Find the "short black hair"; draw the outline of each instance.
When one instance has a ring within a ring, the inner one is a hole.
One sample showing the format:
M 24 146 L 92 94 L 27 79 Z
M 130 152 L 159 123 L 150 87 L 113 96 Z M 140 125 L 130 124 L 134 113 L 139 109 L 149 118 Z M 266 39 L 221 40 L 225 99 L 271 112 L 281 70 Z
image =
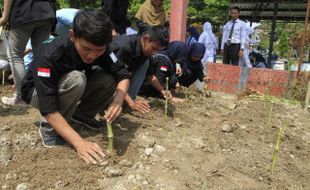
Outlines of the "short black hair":
M 126 21 L 126 27 L 131 27 L 132 25 L 131 21 L 127 20 Z
M 240 12 L 240 8 L 236 6 L 234 6 L 230 8 L 230 12 L 232 10 L 237 10 L 239 14 Z
M 82 38 L 91 43 L 98 46 L 101 46 L 109 44 L 112 40 L 112 23 L 110 19 L 104 12 L 102 9 L 88 8 L 78 11 L 78 12 L 75 17 L 73 23 L 73 30 L 76 38 Z
M 150 41 L 161 42 L 159 43 L 163 46 L 168 46 L 169 42 L 169 32 L 167 28 L 163 26 L 153 26 L 149 28 L 142 34 L 145 35 L 149 35 Z

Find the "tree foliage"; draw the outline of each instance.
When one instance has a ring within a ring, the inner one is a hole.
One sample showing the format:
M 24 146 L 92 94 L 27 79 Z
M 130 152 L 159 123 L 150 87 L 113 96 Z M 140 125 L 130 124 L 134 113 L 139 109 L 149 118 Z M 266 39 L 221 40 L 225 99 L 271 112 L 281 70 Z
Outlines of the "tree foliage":
M 275 49 L 276 53 L 280 55 L 280 57 L 284 57 L 288 55 L 289 48 L 289 44 L 288 37 L 286 33 L 287 32 L 282 32 L 279 39 L 277 45 L 276 43 Z

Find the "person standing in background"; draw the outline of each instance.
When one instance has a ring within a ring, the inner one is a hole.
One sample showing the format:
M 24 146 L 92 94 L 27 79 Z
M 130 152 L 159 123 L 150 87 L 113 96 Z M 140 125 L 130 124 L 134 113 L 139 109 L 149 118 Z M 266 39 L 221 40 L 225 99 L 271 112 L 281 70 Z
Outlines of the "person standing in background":
M 231 21 L 227 22 L 223 29 L 223 36 L 221 46 L 221 53 L 223 56 L 223 63 L 226 64 L 231 64 L 235 66 L 238 66 L 239 62 L 239 57 L 243 57 L 244 44 L 246 35 L 245 32 L 245 26 L 246 28 L 245 22 L 241 21 L 239 18 L 240 13 L 240 9 L 237 7 L 232 7 L 230 10 Z
M 246 26 L 245 30 L 246 36 L 245 43 L 244 47 L 243 56 L 239 58 L 239 66 L 244 67 L 246 67 L 251 68 L 252 66 L 251 62 L 249 58 L 249 55 L 251 51 L 250 46 L 251 40 L 250 36 L 254 31 L 251 27 L 247 26 Z
M 186 38 L 185 42 L 187 47 L 190 48 L 192 44 L 196 43 L 197 42 L 199 38 L 199 34 L 196 29 L 192 26 L 191 26 L 187 28 L 186 34 Z
M 55 24 L 56 13 L 55 2 L 52 0 L 8 0 L 4 0 L 4 11 L 2 16 L 0 19 L 0 25 L 3 25 L 9 22 L 9 26 L 8 43 L 9 46 L 8 51 L 8 56 L 13 72 L 14 80 L 16 88 L 16 91 L 13 97 L 2 97 L 2 103 L 9 105 L 14 105 L 23 104 L 21 97 L 21 81 L 25 75 L 26 72 L 24 66 L 23 58 L 26 45 L 29 39 L 31 39 L 33 50 L 34 56 L 38 55 L 37 54 L 37 48 L 44 40 L 48 39 L 50 33 Z
M 139 29 L 139 34 L 141 34 L 145 31 L 151 26 L 156 26 L 158 25 L 163 26 L 165 25 L 167 21 L 167 17 L 166 12 L 163 6 L 163 0 L 146 0 L 140 7 L 136 15 L 135 16 L 138 20 L 136 23 L 136 24 Z
M 212 25 L 208 22 L 206 22 L 203 27 L 203 32 L 200 36 L 198 42 L 199 42 L 205 45 L 205 51 L 204 56 L 201 61 L 202 63 L 204 76 L 205 75 L 207 74 L 207 64 L 215 62 L 214 61 L 214 56 L 215 50 L 217 46 L 217 40 L 215 36 L 212 31 Z M 204 81 L 202 80 L 197 80 L 195 83 L 196 89 L 199 91 L 203 91 L 204 87 Z
M 112 21 L 114 25 L 114 30 L 115 28 L 116 33 L 121 34 L 126 34 L 126 17 L 129 4 L 129 0 L 102 0 L 101 6 L 105 7 L 104 8 L 105 13 L 109 16 Z

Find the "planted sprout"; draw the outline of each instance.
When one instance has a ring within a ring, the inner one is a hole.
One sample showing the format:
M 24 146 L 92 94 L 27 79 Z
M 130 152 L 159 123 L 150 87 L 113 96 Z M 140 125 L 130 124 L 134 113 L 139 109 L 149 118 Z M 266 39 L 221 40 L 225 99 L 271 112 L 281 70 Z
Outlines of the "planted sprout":
M 264 102 L 264 106 L 266 109 L 269 93 L 270 95 L 270 90 L 272 83 L 272 79 L 270 78 L 267 86 L 265 90 L 264 99 L 265 100 Z
M 268 120 L 268 127 L 271 126 L 272 117 L 273 115 L 273 103 L 271 103 L 270 106 Z
M 112 123 L 107 121 L 106 119 L 107 130 L 108 146 L 108 150 L 112 152 L 113 150 L 113 136 L 114 138 L 112 127 Z M 105 114 L 107 113 L 106 111 Z
M 166 89 L 165 104 L 165 114 L 164 112 L 165 116 L 166 117 L 167 117 L 168 111 L 168 97 L 167 97 L 169 86 L 169 79 L 170 78 L 166 77 Z
M 287 123 L 285 123 L 284 126 L 279 129 L 279 133 L 278 134 L 276 144 L 275 142 L 275 147 L 273 155 L 272 160 L 271 172 L 273 173 L 274 170 L 276 165 L 276 162 L 278 155 L 280 145 L 282 136 L 283 136 L 285 128 L 287 127 Z

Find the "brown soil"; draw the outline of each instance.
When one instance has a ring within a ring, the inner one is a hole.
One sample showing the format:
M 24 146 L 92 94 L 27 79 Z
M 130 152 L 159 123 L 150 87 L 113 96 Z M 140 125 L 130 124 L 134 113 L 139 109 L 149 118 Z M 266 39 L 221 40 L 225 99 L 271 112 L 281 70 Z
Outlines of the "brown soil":
M 43 147 L 38 132 L 37 122 L 39 118 L 38 111 L 29 107 L 19 108 L 0 105 L 0 189 L 101 189 L 130 190 L 161 189 L 165 190 L 222 189 L 276 189 L 283 190 L 310 189 L 310 124 L 309 113 L 305 112 L 298 106 L 275 104 L 271 124 L 268 126 L 270 104 L 247 97 L 238 100 L 235 96 L 218 93 L 214 93 L 208 98 L 196 93 L 191 92 L 186 102 L 180 105 L 170 104 L 169 117 L 165 118 L 163 114 L 164 100 L 149 99 L 153 110 L 148 114 L 132 113 L 124 113 L 114 124 L 114 140 L 116 155 L 106 157 L 106 161 L 99 165 L 87 165 L 78 157 L 74 149 L 67 147 L 60 147 L 49 149 Z M 274 173 L 270 172 L 272 156 L 275 142 L 279 129 L 285 122 L 289 124 L 284 133 L 280 147 L 277 163 Z M 107 145 L 106 134 L 96 133 L 86 129 L 79 127 L 79 132 L 85 137 L 100 144 L 105 151 Z M 0 87 L 0 96 L 8 95 L 12 93 L 9 86 Z

